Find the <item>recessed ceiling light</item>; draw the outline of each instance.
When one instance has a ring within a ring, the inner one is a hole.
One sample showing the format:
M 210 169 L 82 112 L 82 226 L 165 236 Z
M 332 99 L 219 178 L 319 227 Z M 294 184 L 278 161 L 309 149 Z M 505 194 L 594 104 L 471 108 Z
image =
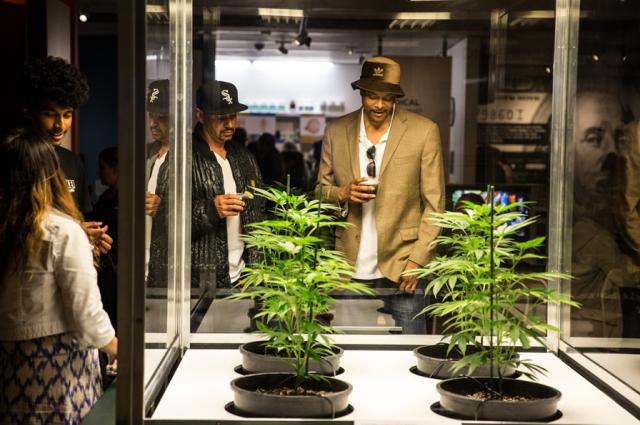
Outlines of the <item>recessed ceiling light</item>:
M 258 8 L 258 14 L 262 16 L 269 16 L 292 17 L 300 17 L 300 18 L 304 16 L 304 11 L 301 9 L 292 9 L 270 8 Z
M 402 12 L 395 15 L 394 19 L 399 20 L 451 20 L 451 13 L 447 12 Z

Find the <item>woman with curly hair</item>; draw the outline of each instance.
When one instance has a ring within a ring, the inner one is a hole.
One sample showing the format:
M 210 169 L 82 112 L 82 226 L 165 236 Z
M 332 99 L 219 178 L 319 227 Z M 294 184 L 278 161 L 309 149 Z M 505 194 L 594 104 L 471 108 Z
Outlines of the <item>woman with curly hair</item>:
M 117 355 L 117 340 L 107 314 L 102 307 L 90 243 L 80 224 L 82 217 L 69 192 L 53 147 L 41 134 L 20 128 L 0 143 L 0 272 L 0 391 L 0 422 L 12 424 L 50 423 L 77 424 L 87 414 L 102 393 L 97 347 L 108 354 L 112 363 Z

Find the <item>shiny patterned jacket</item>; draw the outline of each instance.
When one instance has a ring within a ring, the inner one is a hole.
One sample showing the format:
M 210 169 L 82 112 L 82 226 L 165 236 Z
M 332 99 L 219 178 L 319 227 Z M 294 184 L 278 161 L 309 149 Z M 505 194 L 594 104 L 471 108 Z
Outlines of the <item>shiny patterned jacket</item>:
M 226 221 L 219 217 L 213 201 L 216 195 L 225 194 L 222 169 L 208 145 L 201 135 L 201 127 L 199 123 L 193 131 L 192 182 L 192 214 L 191 255 L 192 261 L 191 278 L 192 288 L 199 287 L 203 289 L 210 286 L 215 282 L 217 287 L 230 287 L 231 283 L 229 277 Z M 236 143 L 226 143 L 227 155 L 238 191 L 242 192 L 253 183 L 260 188 L 262 184 L 260 172 L 254 157 L 246 148 Z M 245 233 L 247 224 L 262 220 L 263 206 L 262 198 L 258 197 L 245 201 L 245 208 L 240 216 L 242 228 L 240 232 Z M 246 248 L 243 257 L 246 264 L 250 264 L 258 260 L 258 253 L 254 249 Z

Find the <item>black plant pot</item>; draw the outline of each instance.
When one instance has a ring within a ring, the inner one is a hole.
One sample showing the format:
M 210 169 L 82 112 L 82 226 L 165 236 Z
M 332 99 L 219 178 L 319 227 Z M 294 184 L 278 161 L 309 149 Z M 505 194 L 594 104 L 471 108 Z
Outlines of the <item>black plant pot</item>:
M 512 421 L 533 421 L 545 419 L 554 415 L 557 410 L 557 404 L 561 396 L 560 391 L 548 386 L 534 382 L 505 378 L 503 381 L 504 397 L 523 396 L 528 400 L 517 401 L 505 400 L 490 400 L 482 401 L 468 396 L 489 387 L 491 378 L 475 378 L 463 377 L 448 379 L 440 382 L 435 386 L 440 395 L 440 405 L 448 411 L 477 420 Z M 494 388 L 498 388 L 498 379 L 494 378 Z
M 241 345 L 240 350 L 242 357 L 242 368 L 250 373 L 278 372 L 293 373 L 295 369 L 292 364 L 293 359 L 276 355 L 275 353 L 265 349 L 264 341 L 256 341 Z M 340 359 L 344 352 L 343 348 L 335 347 L 335 354 L 330 356 L 324 357 L 319 361 L 311 359 L 309 363 L 309 371 L 329 376 L 334 376 L 337 372 L 340 366 Z
M 452 372 L 452 368 L 455 362 L 462 357 L 461 352 L 456 347 L 447 355 L 448 344 L 439 343 L 439 344 L 418 347 L 414 350 L 414 354 L 417 360 L 417 370 L 422 374 L 432 378 L 444 379 L 459 376 L 490 376 L 490 370 L 488 366 L 478 366 L 471 375 L 467 374 L 465 368 L 455 373 Z M 512 367 L 508 367 L 503 370 L 503 376 L 512 376 L 516 374 L 516 369 Z M 478 351 L 477 347 L 468 346 L 466 353 L 470 354 Z M 497 375 L 497 369 L 494 367 L 494 375 Z
M 231 383 L 231 387 L 234 392 L 234 399 L 235 409 L 244 416 L 291 418 L 332 418 L 340 415 L 349 410 L 348 397 L 352 390 L 352 386 L 348 383 L 334 378 L 326 378 L 327 381 L 310 380 L 302 384 L 302 388 L 318 391 L 327 391 L 322 395 L 287 395 L 269 394 L 258 390 L 265 390 L 284 387 L 293 388 L 295 381 L 295 375 L 284 373 L 263 373 L 236 378 Z

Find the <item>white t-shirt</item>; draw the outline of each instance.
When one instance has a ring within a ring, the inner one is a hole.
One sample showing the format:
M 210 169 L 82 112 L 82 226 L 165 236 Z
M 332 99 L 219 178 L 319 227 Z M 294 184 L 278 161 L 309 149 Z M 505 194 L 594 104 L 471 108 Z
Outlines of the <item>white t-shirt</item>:
M 384 277 L 378 267 L 378 244 L 375 217 L 376 200 L 374 199 L 363 204 L 362 209 L 362 222 L 360 240 L 356 264 L 356 269 L 355 278 L 366 280 L 375 279 Z M 364 121 L 363 111 L 361 113 L 359 136 L 359 154 L 360 176 L 367 177 L 366 167 L 370 160 L 367 157 L 366 152 L 370 147 L 374 145 L 367 137 Z M 374 161 L 376 166 L 376 178 L 378 178 L 387 141 L 393 120 L 393 113 L 392 115 L 391 122 L 386 132 L 375 146 L 376 150 Z
M 152 168 L 151 174 L 147 184 L 147 193 L 155 194 L 156 193 L 159 170 L 164 161 L 165 161 L 167 152 L 165 152 L 162 156 L 157 156 Z M 145 280 L 147 278 L 150 256 L 150 249 L 151 233 L 153 217 L 145 214 Z
M 240 239 L 241 227 L 240 215 L 232 216 L 226 218 L 227 237 L 228 252 L 229 272 L 230 279 L 232 283 L 237 281 L 245 264 L 242 256 L 244 249 L 244 242 Z M 231 167 L 228 160 L 223 158 L 216 153 L 215 156 L 222 169 L 225 194 L 233 194 L 238 193 L 235 181 L 232 172 Z

